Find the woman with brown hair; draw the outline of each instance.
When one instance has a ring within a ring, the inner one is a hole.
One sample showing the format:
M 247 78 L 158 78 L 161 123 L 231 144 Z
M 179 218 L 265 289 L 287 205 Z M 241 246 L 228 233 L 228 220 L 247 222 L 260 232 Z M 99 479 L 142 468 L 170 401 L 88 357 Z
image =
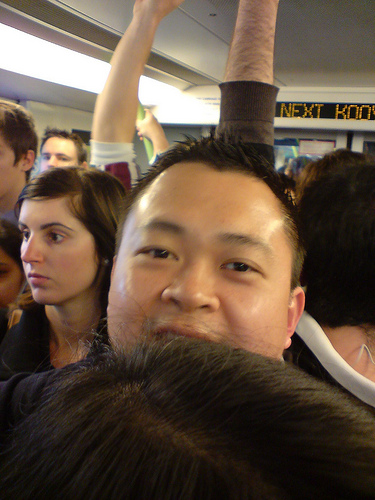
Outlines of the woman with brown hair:
M 9 330 L 0 347 L 0 378 L 4 380 L 21 371 L 40 371 L 63 366 L 85 357 L 91 342 L 103 328 L 102 321 L 106 314 L 107 298 L 115 244 L 115 237 L 121 205 L 125 196 L 124 186 L 114 177 L 99 170 L 71 168 L 51 169 L 36 177 L 25 188 L 18 199 L 19 225 L 23 237 L 21 256 L 29 290 L 20 299 L 17 306 L 23 311 L 19 323 Z

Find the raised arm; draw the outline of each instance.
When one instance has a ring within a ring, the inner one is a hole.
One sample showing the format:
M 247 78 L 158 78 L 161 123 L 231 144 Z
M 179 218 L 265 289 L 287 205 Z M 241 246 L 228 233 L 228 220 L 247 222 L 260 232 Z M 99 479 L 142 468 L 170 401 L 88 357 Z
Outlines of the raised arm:
M 224 82 L 220 87 L 222 94 L 220 122 L 217 134 L 231 134 L 246 141 L 266 146 L 267 152 L 273 154 L 269 146 L 273 146 L 274 134 L 274 122 L 276 99 L 278 90 L 273 84 L 274 45 L 278 0 L 240 0 L 237 19 L 228 59 Z
M 141 120 L 137 120 L 136 127 L 139 138 L 142 140 L 145 138 L 149 139 L 152 143 L 154 155 L 157 155 L 169 148 L 169 143 L 167 139 L 163 129 L 161 125 L 149 109 L 145 109 L 145 117 Z
M 133 11 L 133 19 L 118 45 L 114 53 L 111 63 L 112 67 L 104 88 L 102 92 L 98 97 L 96 102 L 92 130 L 92 140 L 113 143 L 131 143 L 134 136 L 138 102 L 138 84 L 151 50 L 156 30 L 162 19 L 181 4 L 184 0 L 136 0 Z

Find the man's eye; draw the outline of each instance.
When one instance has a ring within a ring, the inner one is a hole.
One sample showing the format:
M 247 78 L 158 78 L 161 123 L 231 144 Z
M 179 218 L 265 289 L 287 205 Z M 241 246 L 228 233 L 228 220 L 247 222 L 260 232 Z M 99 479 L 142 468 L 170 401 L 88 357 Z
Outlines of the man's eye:
M 138 253 L 148 255 L 152 258 L 157 259 L 167 259 L 173 257 L 173 254 L 167 250 L 160 248 L 150 248 L 142 250 Z
M 154 248 L 156 249 L 150 249 L 148 253 L 154 258 L 162 259 L 166 259 L 171 256 L 170 252 L 164 249 Z
M 251 270 L 253 269 L 248 265 L 244 263 L 240 262 L 229 262 L 231 263 L 224 264 L 220 267 L 227 269 L 243 273 Z

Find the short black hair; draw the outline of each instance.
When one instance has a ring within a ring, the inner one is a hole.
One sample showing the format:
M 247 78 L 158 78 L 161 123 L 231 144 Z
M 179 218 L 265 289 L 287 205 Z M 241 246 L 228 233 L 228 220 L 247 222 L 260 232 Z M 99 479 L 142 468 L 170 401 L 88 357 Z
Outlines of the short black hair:
M 361 164 L 365 164 L 371 161 L 371 157 L 363 153 L 357 152 L 344 148 L 340 148 L 327 154 L 317 160 L 310 161 L 303 169 L 297 180 L 296 184 L 297 203 L 302 198 L 305 188 L 313 182 L 332 172 L 340 171 L 353 166 L 357 166 Z
M 375 275 L 375 162 L 347 168 L 341 172 L 335 172 L 322 177 L 305 188 L 299 207 L 302 232 L 307 252 L 303 270 L 304 281 L 307 286 L 306 297 L 306 310 L 322 325 L 331 327 L 375 325 L 375 295 L 374 291 Z
M 163 172 L 173 165 L 184 162 L 203 163 L 217 171 L 222 172 L 232 171 L 241 173 L 263 181 L 271 190 L 279 201 L 280 209 L 284 217 L 284 228 L 292 249 L 293 257 L 292 266 L 291 289 L 293 290 L 298 284 L 304 256 L 304 250 L 299 233 L 298 216 L 296 207 L 290 195 L 285 189 L 285 185 L 272 165 L 263 157 L 259 155 L 251 145 L 233 140 L 228 137 L 224 139 L 211 136 L 199 138 L 187 137 L 185 141 L 177 142 L 163 154 L 159 156 L 156 162 L 141 180 L 135 185 L 126 201 L 125 208 L 117 236 L 116 246 L 117 252 L 121 243 L 123 227 L 128 213 L 150 184 Z
M 140 344 L 129 354 L 105 352 L 102 356 L 65 369 L 49 388 L 43 405 L 12 434 L 0 470 L 0 486 L 3 499 L 28 498 L 35 500 L 45 499 L 51 492 L 57 491 L 59 500 L 114 499 L 170 500 L 265 499 L 279 500 L 375 498 L 375 421 L 371 413 L 338 390 L 310 377 L 296 368 L 249 352 L 210 342 L 183 338 Z

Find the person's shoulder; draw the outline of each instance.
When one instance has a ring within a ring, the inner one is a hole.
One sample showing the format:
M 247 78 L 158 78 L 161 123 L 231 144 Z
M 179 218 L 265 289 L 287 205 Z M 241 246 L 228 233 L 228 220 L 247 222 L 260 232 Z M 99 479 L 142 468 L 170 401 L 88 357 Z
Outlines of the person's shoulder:
M 30 310 L 22 311 L 19 321 L 7 330 L 0 345 L 0 380 L 4 381 L 10 379 L 14 374 L 25 372 L 36 372 L 50 369 L 49 358 L 48 329 L 48 323 L 43 306 L 37 306 Z
M 36 374 L 24 373 L 19 373 L 10 378 L 9 380 L 0 382 L 0 444 L 6 433 L 15 425 L 29 415 L 38 404 L 47 387 L 55 381 L 59 376 L 59 370 L 55 370 Z

